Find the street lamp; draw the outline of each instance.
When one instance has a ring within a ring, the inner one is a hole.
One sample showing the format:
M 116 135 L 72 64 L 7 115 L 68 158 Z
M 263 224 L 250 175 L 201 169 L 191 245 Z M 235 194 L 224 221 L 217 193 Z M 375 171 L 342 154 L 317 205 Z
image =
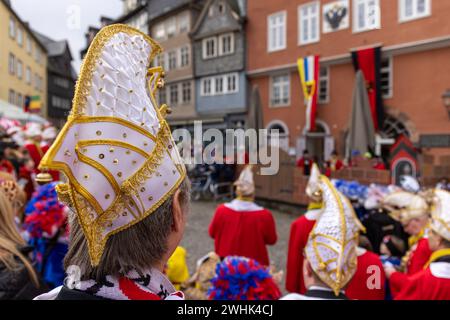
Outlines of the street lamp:
M 450 89 L 446 89 L 448 90 L 442 95 L 443 102 L 446 109 L 448 113 L 449 119 L 450 117 Z

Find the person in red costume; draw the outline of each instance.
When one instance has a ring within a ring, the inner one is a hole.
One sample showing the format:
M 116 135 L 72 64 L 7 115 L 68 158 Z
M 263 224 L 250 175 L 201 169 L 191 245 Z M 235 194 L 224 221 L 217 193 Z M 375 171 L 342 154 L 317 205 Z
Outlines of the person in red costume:
M 241 256 L 253 259 L 266 266 L 270 264 L 268 252 L 266 246 L 275 244 L 277 240 L 276 226 L 272 215 L 270 211 L 261 207 L 254 203 L 255 190 L 253 178 L 252 166 L 248 165 L 241 173 L 239 179 L 235 182 L 237 198 L 230 202 L 218 206 L 209 228 L 209 235 L 214 239 L 215 245 L 215 252 L 222 258 L 229 256 Z
M 48 126 L 42 133 L 42 139 L 41 148 L 44 154 L 46 153 L 54 142 L 57 135 L 57 131 L 55 127 L 51 126 Z M 60 177 L 59 172 L 54 170 L 50 170 L 48 173 L 52 176 L 53 181 L 59 181 Z
M 345 291 L 345 293 L 349 299 L 356 300 L 385 300 L 385 275 L 382 263 L 379 256 L 372 252 L 358 246 L 357 251 L 357 269 L 355 274 Z
M 310 158 L 308 150 L 304 150 L 303 155 L 302 157 L 297 160 L 296 165 L 299 168 L 303 170 L 303 175 L 308 176 L 310 175 L 313 162 L 314 161 Z
M 40 125 L 35 123 L 30 123 L 25 133 L 27 139 L 24 146 L 27 150 L 34 163 L 34 169 L 37 174 L 37 169 L 42 158 L 44 154 L 44 152 L 41 147 L 42 133 Z
M 397 300 L 450 300 L 450 193 L 442 190 L 435 190 L 433 200 L 434 204 L 432 207 L 430 230 L 428 240 L 429 246 L 433 253 L 425 266 L 425 268 L 407 279 L 402 288 L 395 298 Z
M 311 175 L 306 190 L 307 195 L 311 200 L 306 213 L 294 221 L 291 225 L 288 252 L 287 261 L 286 284 L 286 290 L 290 292 L 304 294 L 306 291 L 302 272 L 304 257 L 303 252 L 308 240 L 309 235 L 315 224 L 322 210 L 323 205 L 321 191 L 318 186 L 318 182 L 321 174 L 316 164 L 312 164 Z
M 337 151 L 333 151 L 331 155 L 331 156 L 330 160 L 326 162 L 326 171 L 325 175 L 328 177 L 330 177 L 332 172 L 338 171 L 344 168 L 344 164 L 343 163 L 339 158 Z
M 428 261 L 432 253 L 429 246 L 428 239 L 428 235 L 429 213 L 428 206 L 424 198 L 416 194 L 402 191 L 388 195 L 383 201 L 383 204 L 393 218 L 401 222 L 405 231 L 411 236 L 409 240 L 409 250 L 402 260 L 401 272 L 396 270 L 392 265 L 388 264 L 384 266 L 386 276 L 389 280 L 391 290 L 394 298 L 396 298 L 397 294 L 402 290 L 409 277 L 421 271 Z

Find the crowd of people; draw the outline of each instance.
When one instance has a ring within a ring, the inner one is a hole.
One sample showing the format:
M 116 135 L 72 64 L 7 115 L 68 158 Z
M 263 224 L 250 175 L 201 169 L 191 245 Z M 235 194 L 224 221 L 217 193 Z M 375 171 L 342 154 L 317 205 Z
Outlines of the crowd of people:
M 189 299 L 232 300 L 392 299 L 450 300 L 450 192 L 440 189 L 423 190 L 407 179 L 404 189 L 391 186 L 372 186 L 366 189 L 356 184 L 332 181 L 310 161 L 303 161 L 310 177 L 305 191 L 310 200 L 307 212 L 292 212 L 301 215 L 291 226 L 286 270 L 274 270 L 266 247 L 277 243 L 278 232 L 272 212 L 255 202 L 254 168 L 250 165 L 243 167 L 235 184 L 235 199 L 218 206 L 207 231 L 216 249 L 198 260 L 196 272 L 191 276 L 186 265 L 186 250 L 180 246 L 189 217 L 191 189 L 187 172 L 165 119 L 169 111 L 166 105 L 156 107 L 153 96 L 164 85 L 162 67 L 148 68 L 144 62 L 161 50 L 154 41 L 134 29 L 121 25 L 114 25 L 102 29 L 93 41 L 81 73 L 71 114 L 60 133 L 52 126 L 12 124 L 2 132 L 0 162 L 0 299 L 75 300 L 175 300 Z M 340 163 L 334 158 L 329 168 L 337 171 Z M 283 284 L 289 293 L 283 296 Z
M 378 156 L 374 156 L 368 152 L 362 156 L 358 151 L 354 151 L 351 156 L 349 161 L 341 159 L 337 151 L 336 150 L 332 151 L 329 160 L 325 161 L 320 161 L 317 156 L 312 157 L 307 149 L 304 150 L 302 155 L 296 162 L 296 166 L 302 170 L 304 176 L 309 176 L 311 173 L 311 169 L 314 163 L 321 169 L 327 177 L 331 177 L 332 173 L 343 169 L 347 167 L 357 167 L 360 161 L 365 161 L 369 160 L 372 168 L 378 170 L 386 170 L 386 165 L 383 159 Z

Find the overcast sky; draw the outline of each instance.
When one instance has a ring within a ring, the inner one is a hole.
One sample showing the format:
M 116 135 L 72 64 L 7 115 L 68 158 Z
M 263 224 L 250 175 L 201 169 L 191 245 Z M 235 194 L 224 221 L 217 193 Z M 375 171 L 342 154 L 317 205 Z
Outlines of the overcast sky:
M 79 52 L 85 45 L 85 40 L 84 35 L 89 25 L 99 26 L 99 20 L 100 16 L 105 16 L 115 18 L 121 14 L 122 10 L 122 0 L 11 0 L 12 5 L 22 20 L 29 22 L 32 28 L 55 40 L 68 39 L 72 53 L 75 60 L 73 65 L 78 73 L 80 65 L 80 56 Z

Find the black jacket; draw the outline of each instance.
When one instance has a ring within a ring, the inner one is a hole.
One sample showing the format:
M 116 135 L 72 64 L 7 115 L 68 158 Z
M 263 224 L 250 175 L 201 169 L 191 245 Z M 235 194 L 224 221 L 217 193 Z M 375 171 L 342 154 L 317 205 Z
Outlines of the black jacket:
M 0 300 L 31 300 L 37 296 L 49 290 L 43 283 L 37 288 L 31 279 L 28 271 L 22 262 L 18 258 L 17 260 L 18 265 L 17 269 L 12 271 L 6 268 L 4 264 L 0 262 Z M 37 275 L 39 279 L 39 275 L 37 274 Z

